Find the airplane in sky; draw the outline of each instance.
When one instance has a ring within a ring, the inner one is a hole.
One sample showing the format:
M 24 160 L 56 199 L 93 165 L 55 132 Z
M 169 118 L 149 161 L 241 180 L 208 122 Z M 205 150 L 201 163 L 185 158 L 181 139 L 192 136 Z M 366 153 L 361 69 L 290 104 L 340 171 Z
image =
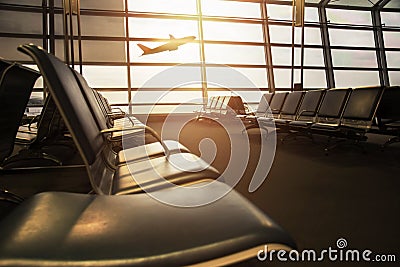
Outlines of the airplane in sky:
M 137 44 L 143 51 L 143 55 L 145 55 L 157 53 L 166 51 L 170 51 L 177 50 L 179 46 L 187 43 L 194 40 L 197 37 L 193 36 L 188 36 L 181 38 L 176 38 L 172 35 L 170 33 L 170 39 L 171 40 L 166 43 L 155 48 L 150 48 L 142 44 Z

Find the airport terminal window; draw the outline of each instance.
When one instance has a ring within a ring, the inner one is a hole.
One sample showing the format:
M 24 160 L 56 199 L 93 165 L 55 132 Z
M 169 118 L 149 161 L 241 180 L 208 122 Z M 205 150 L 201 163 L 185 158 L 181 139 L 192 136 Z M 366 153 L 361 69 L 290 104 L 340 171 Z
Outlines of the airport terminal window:
M 167 2 L 163 0 L 81 0 L 82 20 L 83 73 L 91 85 L 99 90 L 108 97 L 112 103 L 127 107 L 129 98 L 135 100 L 136 92 L 145 82 L 162 70 L 181 63 L 194 63 L 192 67 L 201 82 L 201 70 L 202 50 L 204 46 L 205 69 L 208 73 L 213 67 L 210 63 L 226 64 L 247 76 L 259 89 L 268 90 L 270 82 L 274 82 L 276 90 L 289 90 L 291 86 L 292 1 L 272 1 L 266 4 L 261 1 L 236 0 L 172 0 Z M 335 82 L 337 87 L 372 85 L 380 83 L 372 23 L 371 10 L 366 10 L 333 4 L 326 8 Z M 50 47 L 50 40 L 44 41 L 42 19 L 42 0 L 0 0 L 0 41 L 2 45 L 2 57 L 12 60 L 27 62 L 31 59 L 15 50 L 17 46 L 25 42 Z M 307 89 L 327 87 L 318 9 L 315 4 L 319 1 L 310 1 L 305 10 L 304 86 Z M 398 62 L 400 37 L 400 17 L 396 11 L 384 9 L 381 14 L 389 77 L 391 85 L 399 84 L 400 66 Z M 161 105 L 155 108 L 156 112 L 166 112 L 177 104 L 194 99 L 201 99 L 203 85 L 199 82 L 185 86 L 161 99 Z M 195 40 L 179 47 L 179 50 L 150 55 L 141 56 L 142 51 L 136 44 L 142 44 L 152 48 L 165 43 L 170 39 L 169 33 L 177 38 L 195 35 Z M 58 57 L 64 58 L 62 12 L 62 0 L 55 0 L 54 51 Z M 148 108 L 143 105 L 155 102 L 154 96 L 170 87 L 167 83 L 162 83 L 156 88 L 146 88 L 146 100 L 141 99 L 133 109 L 142 112 Z M 295 61 L 294 82 L 300 82 L 300 59 L 301 27 L 295 28 Z M 242 88 L 240 84 L 231 87 L 256 103 L 259 99 L 259 92 Z M 208 83 L 209 95 L 227 93 Z M 269 27 L 270 44 L 265 44 L 263 22 Z M 274 80 L 268 82 L 267 71 L 271 66 L 274 70 Z M 268 65 L 268 47 L 272 50 L 272 66 Z M 262 10 L 266 7 L 268 18 L 262 18 Z M 79 54 L 75 49 L 75 62 Z M 40 82 L 34 87 L 41 87 Z M 189 104 L 184 108 L 189 110 Z

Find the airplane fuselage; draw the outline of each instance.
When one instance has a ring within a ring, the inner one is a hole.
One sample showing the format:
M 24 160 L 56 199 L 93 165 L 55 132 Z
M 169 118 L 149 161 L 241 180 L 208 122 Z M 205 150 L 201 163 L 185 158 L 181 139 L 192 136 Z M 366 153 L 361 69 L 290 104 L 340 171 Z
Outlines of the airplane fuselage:
M 171 39 L 166 43 L 155 48 L 150 49 L 152 48 L 143 49 L 142 47 L 143 53 L 142 55 L 145 55 L 157 53 L 165 51 L 170 51 L 177 50 L 179 46 L 187 43 L 194 40 L 197 37 L 193 36 L 187 36 L 187 37 L 172 39 Z

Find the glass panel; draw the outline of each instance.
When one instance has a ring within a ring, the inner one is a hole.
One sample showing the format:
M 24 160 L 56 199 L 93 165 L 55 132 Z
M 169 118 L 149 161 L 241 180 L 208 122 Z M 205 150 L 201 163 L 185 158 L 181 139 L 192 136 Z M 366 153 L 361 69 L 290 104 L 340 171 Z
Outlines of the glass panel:
M 292 26 L 269 25 L 270 35 L 270 39 L 271 43 L 281 43 L 292 44 Z M 317 28 L 305 28 L 305 39 L 304 43 L 308 45 L 321 45 L 321 39 L 320 30 Z M 300 44 L 301 42 L 301 28 L 295 28 L 295 43 Z
M 120 91 L 115 91 L 111 92 L 111 91 L 106 92 L 104 91 L 99 92 L 108 100 L 110 104 L 128 104 L 128 92 Z
M 352 87 L 367 86 L 378 85 L 380 84 L 379 75 L 378 71 L 361 71 L 341 70 L 336 70 L 334 71 L 335 79 L 335 83 L 336 87 Z
M 269 19 L 278 20 L 292 20 L 292 5 L 283 5 L 271 4 L 267 4 L 267 11 Z
M 200 62 L 200 51 L 199 44 L 191 43 L 186 44 L 181 46 L 176 50 L 170 51 L 166 51 L 154 54 L 150 54 L 142 56 L 143 52 L 137 45 L 139 43 L 146 46 L 150 48 L 155 48 L 161 45 L 165 44 L 165 42 L 130 42 L 131 62 L 136 62 L 159 63 L 195 63 Z
M 304 70 L 304 83 L 303 87 L 306 88 L 320 88 L 318 89 L 326 88 L 327 86 L 326 79 L 325 70 Z
M 260 24 L 231 23 L 227 22 L 222 22 L 204 21 L 203 24 L 204 40 L 215 40 L 232 41 L 255 42 L 263 42 L 263 38 L 262 25 Z
M 272 47 L 272 59 L 274 65 L 282 65 L 291 66 L 292 50 L 290 47 Z M 323 54 L 322 49 L 315 49 L 305 48 L 304 53 L 304 66 L 324 66 Z M 296 47 L 295 52 L 295 65 L 300 66 L 301 64 L 300 59 L 301 61 L 301 49 Z
M 334 46 L 342 46 L 363 47 L 375 47 L 373 32 L 371 31 L 355 30 L 333 29 L 329 29 L 330 41 L 331 45 Z
M 190 20 L 160 19 L 129 18 L 129 33 L 130 37 L 153 38 L 164 38 L 169 39 L 169 34 L 173 35 L 177 38 L 188 36 L 197 36 L 198 31 L 197 22 L 198 21 Z
M 80 3 L 81 10 L 83 9 L 87 9 L 108 10 L 115 10 L 119 11 L 124 10 L 124 0 L 111 0 L 113 1 L 107 0 L 81 0 Z M 54 3 L 55 7 L 60 7 L 60 9 L 63 5 L 63 0 L 55 0 Z
M 87 81 L 90 86 L 94 88 L 127 88 L 127 66 L 83 66 L 83 75 Z M 78 68 L 76 65 L 75 67 L 77 70 Z
M 274 75 L 275 83 L 275 87 L 280 88 L 285 88 L 290 89 L 291 87 L 291 69 L 274 69 Z M 300 82 L 300 72 L 296 71 L 295 70 L 294 81 L 296 82 Z
M 337 50 L 333 49 L 332 52 L 333 63 L 334 67 L 377 67 L 376 52 L 374 51 L 351 50 Z
M 196 0 L 167 0 L 169 1 L 161 0 L 128 0 L 128 8 L 130 11 L 149 12 L 171 13 L 180 14 L 196 14 Z
M 231 1 L 215 0 L 202 0 L 201 3 L 202 10 L 202 14 L 208 16 L 222 16 L 235 17 L 256 18 L 260 18 L 261 16 L 260 7 L 260 3 L 242 2 Z
M 267 77 L 265 68 L 241 68 L 227 67 L 233 71 L 231 71 L 224 68 L 215 67 L 207 66 L 207 77 L 209 82 L 208 84 L 208 88 L 221 88 L 222 85 L 225 88 L 246 88 L 250 89 L 267 88 L 268 86 Z M 213 81 L 221 81 L 218 85 L 211 82 Z
M 385 31 L 383 32 L 384 38 L 384 43 L 386 48 L 399 48 L 400 46 L 400 32 L 391 32 Z
M 15 33 L 38 34 L 42 34 L 42 15 L 39 13 L 34 13 L 22 12 L 10 11 L 0 10 L 0 32 Z
M 132 92 L 132 104 L 149 104 L 168 103 L 172 104 L 173 103 L 202 103 L 202 93 L 200 90 L 184 91 L 176 91 L 172 90 L 164 91 L 151 91 L 139 90 L 141 91 Z
M 394 86 L 395 85 L 400 85 L 400 71 L 389 71 L 389 77 L 390 85 Z
M 90 62 L 117 62 L 122 63 L 126 62 L 125 42 L 103 41 L 96 41 L 82 40 L 82 51 L 83 61 Z M 57 40 L 56 43 L 56 56 L 64 60 L 63 40 Z M 78 48 L 78 44 L 79 43 L 75 42 L 74 52 L 75 58 L 75 62 L 78 62 L 79 58 Z
M 400 52 L 388 51 L 386 51 L 386 56 L 387 66 L 390 68 L 400 68 Z
M 202 88 L 198 85 L 201 83 L 201 72 L 200 67 L 178 66 L 173 67 L 165 66 L 132 66 L 131 71 L 132 86 L 135 88 L 168 88 L 182 87 L 195 88 Z
M 344 24 L 363 25 L 372 25 L 372 22 L 371 13 L 367 11 L 346 10 L 338 9 L 332 9 L 328 8 L 327 11 L 327 19 L 332 23 Z
M 398 12 L 381 12 L 381 22 L 386 26 L 400 26 L 400 17 Z
M 16 38 L 12 38 L 0 37 L 1 48 L 0 51 L 0 57 L 2 57 L 7 60 L 14 61 L 31 61 L 30 57 L 22 53 L 17 51 L 17 48 L 19 45 L 31 43 L 41 46 L 42 46 L 42 40 L 40 39 L 34 39 Z
M 207 63 L 232 64 L 258 64 L 265 65 L 264 46 L 257 46 L 235 45 L 213 44 L 205 44 L 205 54 Z
M 34 6 L 41 6 L 42 4 L 42 0 L 18 0 L 18 2 L 14 0 L 0 0 L 0 3 L 9 4 L 25 5 Z
M 81 16 L 81 26 L 82 36 L 93 36 L 116 37 L 125 37 L 125 23 L 123 17 L 116 17 L 94 16 Z M 55 33 L 58 34 L 63 35 L 63 24 L 62 15 L 55 15 Z M 77 31 L 76 23 L 74 23 L 74 27 L 73 31 L 75 35 Z

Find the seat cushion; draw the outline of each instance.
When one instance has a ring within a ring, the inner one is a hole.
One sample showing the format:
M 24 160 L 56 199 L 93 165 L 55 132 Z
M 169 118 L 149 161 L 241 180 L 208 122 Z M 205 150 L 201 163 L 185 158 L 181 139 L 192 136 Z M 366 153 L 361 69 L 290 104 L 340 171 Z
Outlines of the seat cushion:
M 172 183 L 180 185 L 201 180 L 205 178 L 215 179 L 219 178 L 220 175 L 218 171 L 200 158 L 193 154 L 189 153 L 178 153 L 176 154 L 172 154 L 168 159 L 164 156 L 126 164 L 118 167 L 114 176 L 112 194 L 123 194 L 142 193 L 144 189 L 153 191 L 161 188 L 170 187 Z
M 27 200 L 0 222 L 0 261 L 2 265 L 15 266 L 156 266 L 180 266 L 198 263 L 238 252 L 264 244 L 275 243 L 293 247 L 295 245 L 289 235 L 253 205 L 233 190 L 224 197 L 215 202 L 197 208 L 185 208 L 169 206 L 155 200 L 145 194 L 122 196 L 107 196 L 52 192 L 42 193 Z M 159 196 L 179 198 L 189 203 L 193 200 L 198 201 L 210 195 L 219 194 L 228 187 L 216 181 L 212 186 L 202 189 L 195 193 L 179 188 L 161 191 Z
M 165 156 L 163 146 L 158 142 L 148 144 L 139 146 L 122 150 L 118 154 L 116 161 L 116 165 L 126 164 L 128 162 L 136 161 L 154 157 Z M 188 148 L 176 141 L 172 140 L 163 141 L 168 148 L 171 154 L 182 152 L 189 152 Z

